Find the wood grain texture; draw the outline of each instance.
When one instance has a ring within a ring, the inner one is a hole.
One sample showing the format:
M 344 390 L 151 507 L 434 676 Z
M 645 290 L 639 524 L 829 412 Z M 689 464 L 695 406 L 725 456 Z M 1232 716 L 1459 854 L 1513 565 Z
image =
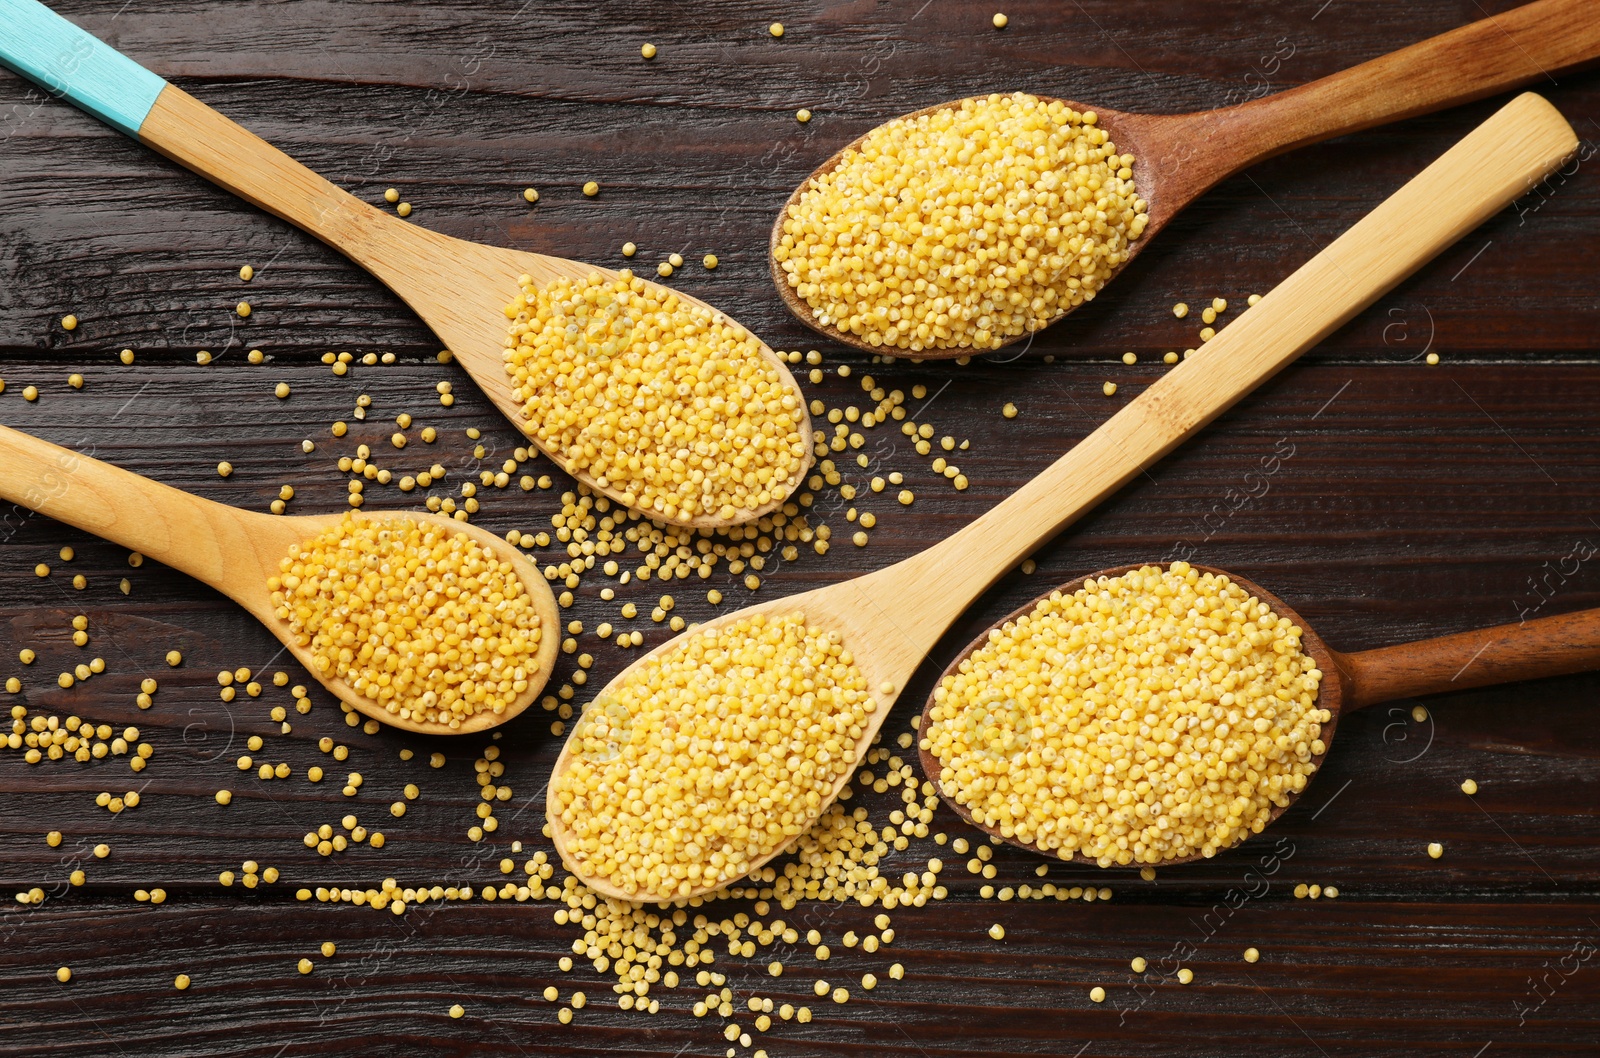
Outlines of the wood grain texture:
M 434 231 L 619 267 L 629 238 L 646 259 L 717 252 L 719 270 L 682 269 L 674 284 L 724 307 L 776 348 L 821 348 L 830 371 L 807 395 L 860 404 L 863 371 L 892 387 L 928 386 L 913 415 L 972 446 L 957 460 L 974 485 L 954 493 L 890 426 L 869 433 L 873 473 L 902 470 L 919 498 L 909 510 L 878 498 L 872 544 L 780 564 L 753 597 L 731 576 L 672 588 L 688 620 L 712 616 L 703 588 L 723 589 L 727 608 L 887 566 L 972 521 L 1165 373 L 1159 354 L 1194 344 L 1199 321 L 1173 319 L 1170 304 L 1267 291 L 1493 111 L 1501 98 L 1314 146 L 1253 167 L 1199 200 L 1095 303 L 1018 351 L 966 365 L 880 365 L 813 340 L 781 307 L 765 275 L 765 233 L 782 199 L 821 158 L 890 115 L 1008 84 L 1146 113 L 1206 109 L 1308 81 L 1478 17 L 1478 4 L 1357 0 L 1230 9 L 1194 0 L 1007 4 L 1008 30 L 989 29 L 990 9 L 961 4 L 802 5 L 777 14 L 722 0 L 694 10 L 640 3 L 483 5 L 137 0 L 126 7 L 66 0 L 61 11 L 370 202 L 396 185 Z M 515 795 L 491 844 L 466 840 L 479 798 L 472 761 L 487 743 L 358 734 L 325 696 L 282 737 L 266 711 L 284 698 L 220 703 L 214 673 L 225 665 L 271 670 L 279 645 L 241 609 L 192 580 L 55 522 L 0 509 L 0 675 L 22 675 L 28 708 L 138 726 L 157 751 L 141 777 L 117 761 L 32 767 L 0 754 L 0 887 L 58 891 L 73 857 L 102 839 L 114 847 L 80 890 L 0 911 L 1 1054 L 171 1055 L 418 1054 L 724 1054 L 720 1020 L 692 1018 L 680 993 L 651 1021 L 613 1008 L 605 977 L 554 968 L 573 938 L 541 905 L 472 903 L 403 916 L 293 902 L 296 885 L 495 880 L 511 839 L 537 846 L 544 782 L 561 744 L 537 709 L 499 740 Z M 1260 844 L 1157 879 L 1059 866 L 1051 881 L 1112 886 L 1107 904 L 988 900 L 949 851 L 944 904 L 892 913 L 907 976 L 757 1043 L 776 1055 L 1572 1055 L 1600 1036 L 1600 856 L 1599 677 L 1590 673 L 1436 698 L 1419 724 L 1406 703 L 1349 714 L 1314 789 Z M 1585 73 L 1542 88 L 1584 139 L 1576 168 L 1525 196 L 1039 551 L 1037 573 L 1003 578 L 952 628 L 907 688 L 887 730 L 901 732 L 940 668 L 980 629 L 1054 582 L 1130 562 L 1181 556 L 1238 572 L 1276 591 L 1339 649 L 1354 651 L 1600 605 L 1600 453 L 1600 193 L 1590 160 L 1600 128 L 1600 79 Z M 398 299 L 332 251 L 8 76 L 0 94 L 0 421 L 202 495 L 260 511 L 290 481 L 297 513 L 338 510 L 346 491 L 333 459 L 385 440 L 401 410 L 442 431 L 437 445 L 406 448 L 396 470 L 442 461 L 456 477 L 496 464 L 521 441 Z M 818 975 L 853 984 L 872 964 L 835 942 L 872 913 L 834 905 L 802 909 L 839 952 L 824 973 L 798 952 L 779 992 L 760 966 L 718 956 L 736 993 L 800 997 Z M 267 739 L 266 758 L 363 772 L 363 795 L 347 802 L 331 784 L 246 782 L 232 762 L 249 734 Z M 387 847 L 321 859 L 299 838 L 350 811 L 388 834 Z M 556 495 L 489 495 L 476 522 L 495 532 L 548 528 Z M 52 676 L 81 655 L 64 630 L 83 612 L 108 672 L 65 692 Z M 1193 964 L 1196 982 L 1134 987 L 1127 960 Z M 249 857 L 281 868 L 282 882 L 247 893 L 215 881 Z M 569 1027 L 536 995 L 552 982 L 595 1000 Z M 400 361 L 330 376 L 320 354 L 393 350 Z M 591 578 L 570 613 L 591 628 L 644 590 L 603 603 Z M 1033 883 L 1034 857 L 998 848 L 996 884 Z M 585 635 L 597 687 L 631 659 Z M 92 800 L 143 783 L 141 807 L 112 818 Z M 323 735 L 350 744 L 350 764 L 333 766 L 315 745 Z M 1295 900 L 1295 883 L 1337 884 L 1339 900 Z M 403 820 L 386 813 L 406 781 L 423 789 Z M 843 539 L 845 501 L 828 492 L 817 503 Z M 144 674 L 162 681 L 148 713 L 131 701 Z M 130 899 L 155 884 L 172 894 L 161 908 Z M 441 409 L 433 386 L 446 379 L 461 399 Z M 41 652 L 33 670 L 10 661 L 24 644 Z M 242 324 L 230 310 L 245 295 L 257 311 Z M 160 658 L 175 645 L 190 661 L 173 671 Z M 351 414 L 360 393 L 374 397 L 365 423 Z M 642 618 L 648 648 L 670 633 Z M 386 490 L 371 508 L 409 507 Z

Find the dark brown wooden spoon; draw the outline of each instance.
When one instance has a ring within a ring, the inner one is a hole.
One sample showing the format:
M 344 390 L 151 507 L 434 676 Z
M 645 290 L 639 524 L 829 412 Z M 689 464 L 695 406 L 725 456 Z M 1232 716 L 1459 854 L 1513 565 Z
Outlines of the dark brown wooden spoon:
M 1093 111 L 1120 151 L 1135 155 L 1134 177 L 1139 193 L 1148 203 L 1149 224 L 1131 247 L 1129 261 L 1182 209 L 1219 182 L 1257 162 L 1312 143 L 1483 98 L 1600 58 L 1600 7 L 1592 0 L 1541 0 L 1499 15 L 1494 15 L 1316 81 L 1224 109 L 1183 114 L 1131 114 L 1081 102 L 1062 101 L 1077 111 Z M 865 135 L 845 145 L 802 182 L 778 213 L 769 237 L 769 269 L 780 296 L 795 317 L 829 338 L 864 351 L 931 359 L 952 358 L 990 351 L 967 348 L 908 350 L 876 345 L 817 321 L 809 305 L 794 292 L 775 254 L 783 234 L 783 224 L 813 181 L 837 167 L 844 153 L 860 146 Z M 910 118 L 961 104 L 959 100 L 915 111 Z M 1025 334 L 1006 339 L 1005 345 L 1029 336 Z
M 1600 609 L 1586 610 L 1354 653 L 1344 653 L 1331 649 L 1301 617 L 1279 598 L 1245 578 L 1215 568 L 1195 565 L 1196 571 L 1224 575 L 1302 629 L 1301 649 L 1313 658 L 1323 675 L 1316 705 L 1332 714 L 1321 730 L 1321 740 L 1330 748 L 1341 715 L 1383 702 L 1600 668 Z M 966 807 L 944 792 L 940 780 L 941 764 L 927 749 L 918 747 L 923 772 L 940 790 L 941 799 L 965 821 L 1000 840 L 1053 858 L 1080 859 L 1008 837 L 975 821 Z M 990 632 L 1031 612 L 1049 591 L 989 627 L 965 647 L 940 676 L 940 683 L 986 641 Z M 1051 590 L 1071 595 L 1094 578 L 1119 576 L 1150 564 L 1143 563 L 1095 572 Z M 1152 865 L 1161 868 L 1195 862 L 1207 858 L 1197 854 Z M 1268 823 L 1276 820 L 1303 794 L 1304 790 L 1270 813 Z M 935 701 L 931 692 L 922 712 L 921 726 L 925 731 Z M 1312 764 L 1319 770 L 1327 753 L 1313 757 Z

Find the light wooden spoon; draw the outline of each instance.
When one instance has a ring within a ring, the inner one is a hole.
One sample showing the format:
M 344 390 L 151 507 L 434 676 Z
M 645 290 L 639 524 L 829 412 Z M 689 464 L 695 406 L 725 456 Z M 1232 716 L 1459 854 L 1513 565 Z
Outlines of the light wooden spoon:
M 328 243 L 387 285 L 429 325 L 495 406 L 557 465 L 595 490 L 626 506 L 622 492 L 577 469 L 565 454 L 542 443 L 513 393 L 502 355 L 510 326 L 503 309 L 522 292 L 517 279 L 526 274 L 541 286 L 562 277 L 578 280 L 595 273 L 615 278 L 616 272 L 576 261 L 474 243 L 429 231 L 362 202 L 206 105 L 173 86 L 33 0 L 0 0 L 0 62 L 226 189 Z M 654 519 L 695 528 L 718 529 L 750 522 L 781 507 L 808 473 L 812 457 L 809 442 L 805 456 L 779 495 L 764 506 L 723 519 L 708 515 L 667 517 L 657 510 L 642 511 Z M 812 430 L 801 391 L 782 360 L 763 343 L 761 353 L 797 397 L 803 436 L 809 441 Z M 685 302 L 706 304 L 681 292 L 670 291 Z
M 1080 102 L 1066 104 L 1079 111 L 1093 111 L 1117 148 L 1136 157 L 1133 173 L 1138 192 L 1148 203 L 1149 224 L 1130 248 L 1129 261 L 1182 209 L 1224 179 L 1266 158 L 1319 141 L 1468 102 L 1538 80 L 1600 57 L 1600 18 L 1593 0 L 1540 0 L 1499 15 L 1489 17 L 1316 81 L 1224 109 L 1183 114 L 1131 114 Z M 793 192 L 775 221 L 770 234 L 769 268 L 780 296 L 797 319 L 830 338 L 863 351 L 937 359 L 979 354 L 972 348 L 925 349 L 914 352 L 874 345 L 817 320 L 810 306 L 796 294 L 775 255 L 785 222 L 815 179 L 837 168 L 845 152 L 858 148 L 866 136 L 855 139 L 822 164 Z M 913 117 L 960 105 L 959 100 L 915 111 Z M 1030 336 L 1026 334 L 1006 339 L 1004 345 Z M 1514 149 L 1514 137 L 1498 149 Z
M 465 535 L 514 567 L 539 615 L 541 634 L 534 677 L 528 689 L 500 713 L 484 712 L 464 720 L 459 727 L 401 718 L 389 713 L 338 678 L 321 678 L 309 651 L 295 643 L 287 623 L 277 617 L 267 585 L 291 547 L 341 522 L 342 514 L 286 517 L 256 513 L 207 500 L 0 425 L 0 497 L 134 550 L 196 578 L 236 601 L 280 639 L 304 668 L 342 701 L 381 723 L 423 734 L 464 734 L 482 731 L 510 720 L 534 702 L 552 672 L 560 638 L 560 617 L 551 589 L 536 566 L 506 541 L 475 525 L 423 512 L 403 511 L 356 514 L 358 518 L 400 515 Z
M 1245 578 L 1210 567 L 1194 565 L 1199 572 L 1224 575 L 1302 629 L 1301 647 L 1323 673 L 1316 704 L 1332 714 L 1321 726 L 1320 740 L 1330 748 L 1341 715 L 1393 700 L 1584 671 L 1600 667 L 1600 608 L 1353 653 L 1333 651 L 1290 606 Z M 943 788 L 939 759 L 926 749 L 918 749 L 923 773 L 940 787 L 941 799 L 969 824 L 1005 842 L 1054 858 L 1082 861 L 1087 858 L 1041 848 L 974 821 L 969 809 Z M 989 632 L 1030 613 L 1049 591 L 991 626 L 969 643 L 941 675 L 940 683 L 986 642 Z M 1121 576 L 1146 564 L 1138 564 L 1097 572 L 1051 590 L 1070 595 L 1095 578 Z M 1270 812 L 1266 823 L 1275 821 L 1302 796 L 1309 785 Z M 1198 862 L 1209 858 L 1199 853 L 1150 865 L 1160 868 Z M 922 731 L 927 731 L 934 700 L 931 693 L 922 711 Z M 1327 751 L 1312 758 L 1313 767 L 1320 770 Z
M 949 538 L 911 558 L 862 577 L 717 617 L 711 625 L 722 626 L 749 615 L 803 613 L 808 625 L 839 632 L 871 688 L 893 688 L 876 696 L 876 712 L 856 747 L 861 761 L 898 694 L 947 628 L 975 598 L 1034 549 L 1141 472 L 1453 242 L 1557 168 L 1577 147 L 1577 138 L 1561 115 L 1538 95 L 1524 94 L 1509 103 L 1235 320 L 1199 353 L 1178 365 L 1012 496 Z M 571 855 L 552 780 L 547 807 L 555 844 L 570 869 L 598 893 L 629 898 L 603 879 L 586 876 Z M 607 689 L 678 642 L 682 635 L 631 664 Z M 570 738 L 554 768 L 558 776 L 568 767 L 575 739 Z M 832 795 L 850 778 L 840 777 Z

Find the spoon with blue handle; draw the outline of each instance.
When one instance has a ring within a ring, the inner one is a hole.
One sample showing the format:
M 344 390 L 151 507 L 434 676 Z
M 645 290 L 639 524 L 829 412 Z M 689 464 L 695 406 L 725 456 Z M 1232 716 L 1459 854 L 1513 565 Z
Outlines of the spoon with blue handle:
M 585 471 L 560 446 L 545 442 L 517 396 L 503 356 L 509 327 L 505 309 L 521 292 L 520 276 L 528 276 L 540 287 L 562 278 L 581 281 L 594 274 L 613 279 L 616 273 L 577 261 L 474 243 L 423 229 L 364 203 L 35 0 L 0 0 L 0 63 L 248 201 L 328 243 L 388 286 L 425 321 L 499 410 L 561 468 L 624 506 L 640 506 L 619 486 Z M 771 501 L 727 515 L 644 510 L 653 519 L 696 528 L 717 529 L 750 522 L 781 507 L 803 480 L 812 460 L 809 444 L 786 481 L 773 483 Z M 800 390 L 781 359 L 762 343 L 759 354 L 774 367 L 785 390 L 793 394 L 800 436 L 809 440 L 812 430 Z M 711 308 L 681 292 L 669 292 L 680 300 Z

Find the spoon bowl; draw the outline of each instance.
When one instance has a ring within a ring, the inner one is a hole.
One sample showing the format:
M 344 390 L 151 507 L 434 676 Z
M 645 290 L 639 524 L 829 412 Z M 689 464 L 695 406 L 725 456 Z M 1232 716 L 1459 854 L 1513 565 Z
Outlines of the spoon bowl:
M 1120 153 L 1133 153 L 1135 179 L 1139 196 L 1146 200 L 1148 222 L 1140 236 L 1129 243 L 1126 257 L 1116 272 L 1123 270 L 1159 230 L 1206 187 L 1191 191 L 1185 199 L 1179 189 L 1183 170 L 1173 170 L 1162 180 L 1160 171 L 1147 161 L 1153 151 L 1170 150 L 1169 134 L 1184 116 L 1134 114 L 1108 110 L 1047 96 L 1037 96 L 1045 103 L 1058 102 L 1078 112 L 1095 111 L 1098 127 L 1105 129 Z M 795 317 L 824 336 L 861 351 L 877 354 L 909 355 L 919 359 L 947 359 L 989 352 L 1032 337 L 1032 332 L 1010 336 L 991 349 L 977 350 L 969 347 L 929 348 L 913 351 L 873 343 L 818 320 L 809 305 L 795 291 L 778 257 L 785 222 L 799 212 L 802 198 L 818 179 L 839 168 L 848 153 L 857 151 L 875 129 L 853 139 L 814 170 L 788 197 L 769 231 L 768 270 L 780 298 Z M 961 107 L 968 100 L 958 99 L 913 111 L 894 120 L 903 121 Z M 1148 173 L 1157 176 L 1153 187 L 1146 187 Z M 1071 309 L 1053 318 L 1063 318 Z
M 1179 114 L 1137 114 L 1085 103 L 1059 100 L 1078 112 L 1093 111 L 1119 152 L 1134 154 L 1133 176 L 1138 195 L 1147 201 L 1148 226 L 1132 243 L 1118 273 L 1186 206 L 1224 179 L 1262 160 L 1308 144 L 1468 102 L 1541 79 L 1600 57 L 1600 20 L 1594 17 L 1592 0 L 1542 0 L 1475 22 L 1319 80 L 1222 109 Z M 769 238 L 769 270 L 780 297 L 797 319 L 834 341 L 867 352 L 939 359 L 978 355 L 1032 337 L 1033 331 L 1011 336 L 988 350 L 965 347 L 909 349 L 874 344 L 816 319 L 810 306 L 795 293 L 776 255 L 786 222 L 814 181 L 838 168 L 846 153 L 859 148 L 870 132 L 851 141 L 815 169 L 788 198 L 774 222 Z M 962 99 L 916 110 L 898 121 L 960 106 Z M 1262 60 L 1277 71 L 1284 56 L 1268 56 Z
M 561 278 L 581 280 L 595 274 L 615 280 L 617 272 L 568 259 L 484 245 L 429 231 L 359 200 L 211 108 L 72 25 L 35 0 L 0 0 L 0 62 L 41 84 L 155 150 L 331 245 L 389 287 L 428 324 L 495 407 L 558 466 L 596 492 L 659 521 L 699 529 L 723 529 L 753 521 L 778 510 L 804 480 L 812 461 L 810 418 L 800 389 L 783 360 L 762 342 L 759 354 L 794 397 L 805 449 L 786 481 L 775 484 L 769 502 L 725 517 L 643 508 L 612 483 L 598 481 L 558 446 L 542 438 L 514 395 L 504 356 L 510 325 L 504 311 L 522 292 L 520 277 L 529 276 L 539 288 Z M 696 298 L 650 283 L 683 301 L 709 310 L 741 332 L 746 329 Z M 75 73 L 63 76 L 62 55 L 75 58 Z
M 1286 617 L 1301 630 L 1301 650 L 1314 661 L 1323 675 L 1315 707 L 1329 711 L 1330 718 L 1321 724 L 1321 738 L 1326 748 L 1331 746 L 1345 696 L 1346 680 L 1342 677 L 1341 656 L 1332 651 L 1301 617 L 1281 599 L 1243 577 L 1211 567 L 1191 564 L 1198 573 L 1225 576 L 1253 597 L 1267 604 L 1278 617 Z M 1057 591 L 1067 597 L 1098 578 L 1116 577 L 1144 568 L 1142 563 L 1099 571 L 1064 584 L 1029 602 L 982 631 L 954 658 L 941 674 L 934 687 L 959 671 L 960 665 L 986 644 L 989 634 L 1031 613 L 1038 604 Z M 927 740 L 919 738 L 918 754 L 923 775 L 933 781 L 940 794 L 941 802 L 967 823 L 989 835 L 1041 855 L 1068 860 L 1085 858 L 1041 848 L 1033 843 L 1001 835 L 999 831 L 975 821 L 968 807 L 946 791 L 940 777 L 942 767 L 939 761 L 923 744 Z M 1266 824 L 1276 821 L 1305 791 L 1292 792 L 1286 805 L 1273 805 Z M 1152 866 L 1165 867 L 1194 862 L 1208 858 L 1199 854 L 1165 860 Z M 922 711 L 919 731 L 927 729 L 935 703 L 931 692 Z M 1306 789 L 1321 769 L 1327 750 L 1311 757 L 1312 770 Z
M 1578 144 L 1572 129 L 1548 103 L 1530 93 L 1510 103 L 1270 292 L 1208 343 L 1205 354 L 1182 361 L 1013 495 L 947 539 L 910 558 L 864 576 L 716 618 L 721 625 L 749 615 L 801 612 L 810 625 L 838 631 L 874 693 L 875 709 L 856 746 L 859 762 L 916 668 L 966 607 L 1024 557 L 1133 478 L 1443 249 L 1561 165 Z M 561 821 L 557 787 L 572 764 L 572 741 L 589 721 L 589 711 L 617 684 L 615 680 L 587 706 L 552 773 L 547 809 L 556 848 L 570 871 L 598 892 L 625 899 L 655 899 L 622 892 L 585 870 Z M 634 661 L 625 674 L 651 664 L 695 628 Z M 1521 148 L 1516 152 L 1495 152 L 1489 148 L 1515 133 Z M 706 895 L 729 881 L 660 899 Z M 816 804 L 813 821 L 832 800 L 831 795 Z M 756 862 L 757 866 L 786 851 L 782 847 Z M 647 774 L 631 781 L 654 782 Z M 848 774 L 831 791 L 835 797 Z
M 483 731 L 512 719 L 536 700 L 554 668 L 560 637 L 560 615 L 551 589 L 536 565 L 505 540 L 477 526 L 438 515 L 413 511 L 352 512 L 357 520 L 401 516 L 463 534 L 514 568 L 540 620 L 541 634 L 530 685 L 500 712 L 482 711 L 462 720 L 458 726 L 400 717 L 355 690 L 341 678 L 321 676 L 309 649 L 297 643 L 287 623 L 278 617 L 267 583 L 291 548 L 339 524 L 346 515 L 277 516 L 252 512 L 204 499 L 0 425 L 0 497 L 112 541 L 195 577 L 236 601 L 272 632 L 314 679 L 359 712 L 382 723 L 421 734 L 465 734 Z
M 1227 578 L 1301 629 L 1301 651 L 1313 659 L 1322 675 L 1315 706 L 1331 715 L 1320 727 L 1324 753 L 1313 755 L 1307 785 L 1270 810 L 1264 826 L 1274 822 L 1295 805 L 1322 767 L 1342 714 L 1400 698 L 1453 691 L 1600 668 L 1600 608 L 1356 653 L 1336 652 L 1283 600 L 1241 576 L 1215 568 L 1191 564 L 1194 570 Z M 936 688 L 987 642 L 990 633 L 1032 612 L 1037 605 L 1057 590 L 1066 597 L 1098 578 L 1121 576 L 1150 564 L 1141 563 L 1099 571 L 1069 582 L 1032 600 L 978 634 L 942 672 Z M 969 809 L 945 789 L 940 760 L 919 740 L 921 772 L 940 790 L 941 800 L 966 822 L 992 837 L 1052 858 L 1093 862 L 1071 853 L 1041 848 L 975 821 Z M 1147 865 L 1162 868 L 1202 861 L 1211 857 L 1196 853 Z M 931 692 L 923 708 L 920 731 L 927 729 L 936 700 Z M 1232 848 L 1249 839 L 1243 835 L 1227 847 Z

